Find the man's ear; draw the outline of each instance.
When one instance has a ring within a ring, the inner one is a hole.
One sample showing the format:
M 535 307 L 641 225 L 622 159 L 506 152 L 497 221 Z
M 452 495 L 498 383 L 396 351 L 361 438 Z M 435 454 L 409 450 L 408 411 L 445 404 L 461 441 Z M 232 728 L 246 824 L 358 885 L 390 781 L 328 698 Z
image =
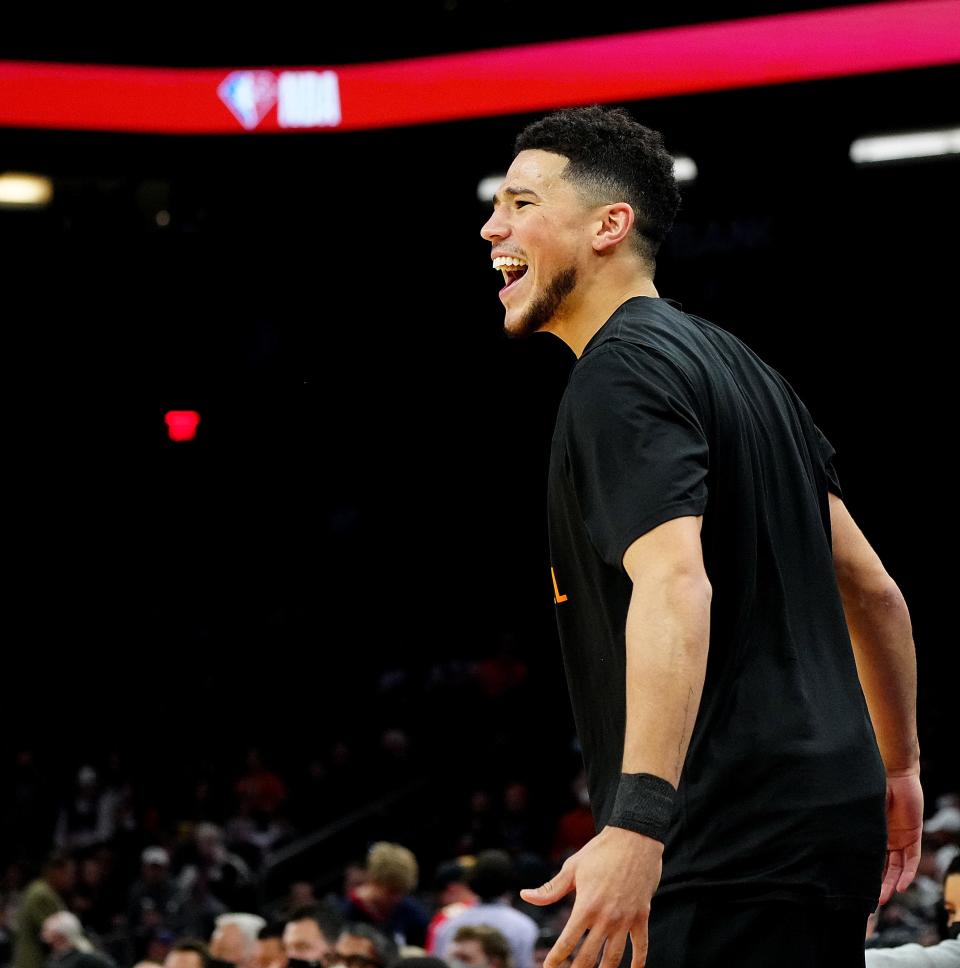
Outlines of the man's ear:
M 610 251 L 622 242 L 630 232 L 635 222 L 635 215 L 631 206 L 625 202 L 617 202 L 603 207 L 600 211 L 600 217 L 597 230 L 593 240 L 593 248 L 599 253 Z

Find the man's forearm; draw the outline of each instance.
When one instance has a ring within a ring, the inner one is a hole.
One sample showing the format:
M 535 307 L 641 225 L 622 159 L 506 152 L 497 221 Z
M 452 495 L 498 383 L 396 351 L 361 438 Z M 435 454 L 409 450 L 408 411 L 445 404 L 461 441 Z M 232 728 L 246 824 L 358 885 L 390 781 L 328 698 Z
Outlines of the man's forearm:
M 843 604 L 859 677 L 884 763 L 888 773 L 916 771 L 919 767 L 919 750 L 916 722 L 916 702 L 917 680 L 915 648 L 908 608 L 896 584 L 889 580 L 873 588 L 843 593 Z
M 711 588 L 704 576 L 662 575 L 652 577 L 634 585 L 626 623 L 626 725 L 622 771 L 628 773 L 648 773 L 661 777 L 677 787 L 699 707 L 704 680 L 709 638 Z

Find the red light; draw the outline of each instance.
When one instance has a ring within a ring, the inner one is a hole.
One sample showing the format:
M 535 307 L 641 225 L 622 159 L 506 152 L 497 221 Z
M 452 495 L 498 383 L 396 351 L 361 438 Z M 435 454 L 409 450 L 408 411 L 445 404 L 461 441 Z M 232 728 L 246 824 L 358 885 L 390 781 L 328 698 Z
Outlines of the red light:
M 199 413 L 195 411 L 174 410 L 166 412 L 164 420 L 167 426 L 168 435 L 171 440 L 177 442 L 189 441 L 195 439 L 197 427 L 201 419 Z

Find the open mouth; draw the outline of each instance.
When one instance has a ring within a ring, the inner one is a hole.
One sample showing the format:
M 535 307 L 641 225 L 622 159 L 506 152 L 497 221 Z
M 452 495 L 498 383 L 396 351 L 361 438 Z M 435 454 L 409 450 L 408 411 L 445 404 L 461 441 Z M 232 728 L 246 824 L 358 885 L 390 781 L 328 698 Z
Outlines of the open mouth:
M 508 269 L 504 267 L 503 271 L 505 285 L 501 292 L 502 293 L 512 288 L 528 271 L 528 267 L 526 265 Z
M 525 258 L 511 255 L 498 255 L 493 260 L 493 268 L 503 274 L 504 285 L 500 292 L 501 296 L 514 288 L 528 271 L 528 264 Z

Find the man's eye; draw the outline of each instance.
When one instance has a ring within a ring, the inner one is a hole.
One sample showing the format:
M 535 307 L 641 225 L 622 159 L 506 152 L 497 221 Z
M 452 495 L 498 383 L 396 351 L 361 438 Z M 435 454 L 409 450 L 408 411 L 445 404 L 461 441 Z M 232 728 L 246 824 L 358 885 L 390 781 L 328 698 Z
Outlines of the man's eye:
M 529 200 L 517 200 L 516 203 L 517 207 L 532 204 Z

